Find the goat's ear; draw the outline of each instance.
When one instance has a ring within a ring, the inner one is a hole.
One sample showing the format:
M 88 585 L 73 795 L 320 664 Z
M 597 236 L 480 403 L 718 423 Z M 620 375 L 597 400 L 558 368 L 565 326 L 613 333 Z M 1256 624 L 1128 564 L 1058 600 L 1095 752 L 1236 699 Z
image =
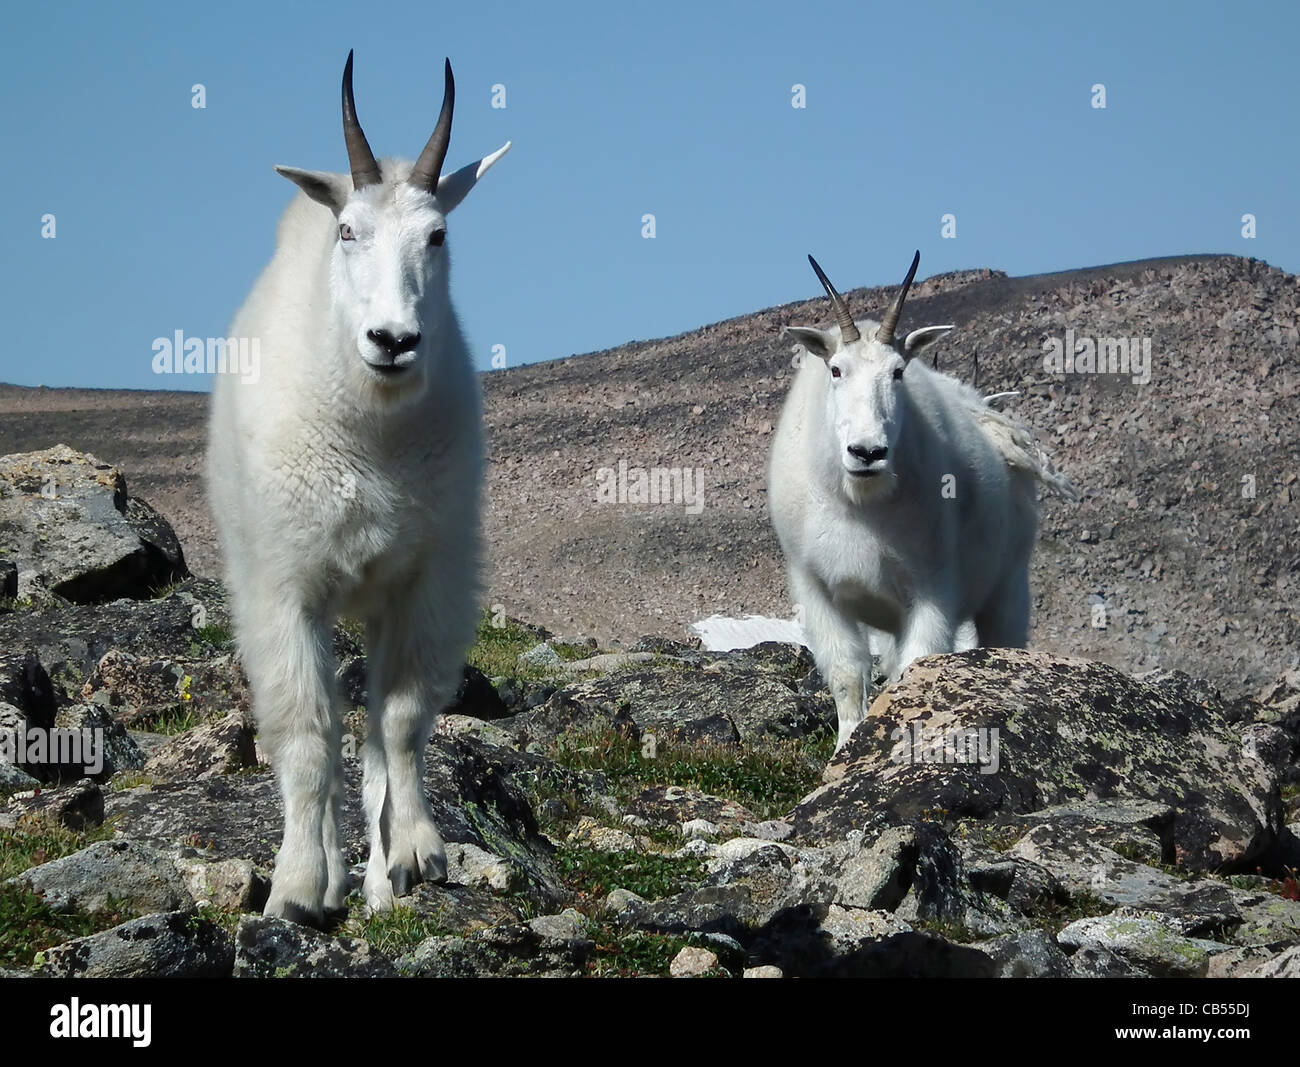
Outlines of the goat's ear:
M 784 326 L 781 332 L 782 337 L 792 336 L 797 344 L 813 355 L 825 360 L 830 358 L 838 348 L 838 334 L 810 327 L 796 326 Z
M 946 333 L 954 328 L 952 325 L 926 327 L 910 332 L 903 343 L 903 354 L 908 361 L 918 355 L 935 342 L 941 339 Z
M 436 197 L 440 209 L 445 216 L 458 206 L 477 182 L 511 147 L 512 142 L 507 142 L 504 146 L 493 153 L 439 180 Z
M 326 206 L 337 216 L 345 204 L 352 190 L 352 180 L 346 175 L 327 172 L 310 171 L 287 166 L 276 165 L 274 169 L 281 175 L 291 181 L 312 199 Z

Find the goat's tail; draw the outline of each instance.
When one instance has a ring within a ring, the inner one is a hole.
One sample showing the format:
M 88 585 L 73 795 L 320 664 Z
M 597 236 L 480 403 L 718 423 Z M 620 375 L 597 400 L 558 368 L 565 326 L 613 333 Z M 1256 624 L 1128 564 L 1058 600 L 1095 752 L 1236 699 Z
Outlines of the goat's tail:
M 1067 477 L 1055 469 L 1049 456 L 1038 447 L 1029 428 L 1011 417 L 995 410 L 985 403 L 973 408 L 972 413 L 977 423 L 1011 469 L 1030 475 L 1050 490 L 1067 500 L 1078 500 L 1078 492 Z

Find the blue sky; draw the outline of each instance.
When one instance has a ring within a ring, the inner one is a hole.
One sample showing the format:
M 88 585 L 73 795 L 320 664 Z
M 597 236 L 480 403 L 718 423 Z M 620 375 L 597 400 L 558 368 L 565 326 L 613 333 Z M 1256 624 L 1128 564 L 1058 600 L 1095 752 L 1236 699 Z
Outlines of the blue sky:
M 678 332 L 820 291 L 804 257 L 812 250 L 840 288 L 898 282 L 914 247 L 922 250 L 921 275 L 985 265 L 1018 275 L 1171 254 L 1229 251 L 1300 271 L 1298 6 L 1276 3 L 790 3 L 446 3 L 170 3 L 29 3 L 10 9 L 0 47 L 0 137 L 6 149 L 0 180 L 8 252 L 0 261 L 7 322 L 0 381 L 29 385 L 207 389 L 207 379 L 154 375 L 152 340 L 173 335 L 220 336 L 272 251 L 275 222 L 294 190 L 271 165 L 346 170 L 337 91 L 347 49 L 355 48 L 357 109 L 376 154 L 415 156 L 437 119 L 444 54 L 457 72 L 458 100 L 448 167 L 458 167 L 513 139 L 514 147 L 450 220 L 453 294 L 480 367 L 500 343 L 511 366 Z M 956 215 L 957 237 L 940 237 L 943 214 Z M 1243 239 L 1241 216 L 1256 215 L 1257 238 Z M 506 86 L 506 108 L 491 107 L 492 85 Z M 806 108 L 791 107 L 794 84 L 806 86 Z M 656 238 L 642 238 L 643 214 L 655 215 Z M 1091 107 L 1095 83 L 1105 85 L 1106 109 Z M 46 212 L 56 217 L 56 238 L 40 236 Z M 193 84 L 205 86 L 206 108 L 192 108 Z

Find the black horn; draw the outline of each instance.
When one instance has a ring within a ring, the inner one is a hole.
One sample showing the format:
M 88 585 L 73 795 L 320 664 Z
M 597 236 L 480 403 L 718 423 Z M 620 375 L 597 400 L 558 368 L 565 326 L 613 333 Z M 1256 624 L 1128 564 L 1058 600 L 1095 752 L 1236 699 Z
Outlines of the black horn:
M 434 131 L 413 168 L 408 180 L 410 184 L 436 194 L 442 167 L 448 150 L 454 106 L 455 89 L 451 65 L 448 58 L 445 62 L 445 79 L 443 103 Z
M 904 302 L 914 278 L 919 264 L 919 250 L 917 250 L 903 283 L 900 292 L 886 313 L 876 334 L 876 341 L 885 344 L 892 344 L 894 337 L 894 333 L 900 318 Z
M 808 254 L 808 259 L 817 276 L 831 300 L 836 318 L 841 330 L 841 340 L 844 345 L 860 340 L 860 333 L 846 304 L 812 255 Z
M 379 183 L 381 179 L 380 170 L 356 116 L 352 84 L 353 52 L 350 51 L 346 62 L 342 86 L 342 103 L 344 132 L 350 167 L 355 189 Z

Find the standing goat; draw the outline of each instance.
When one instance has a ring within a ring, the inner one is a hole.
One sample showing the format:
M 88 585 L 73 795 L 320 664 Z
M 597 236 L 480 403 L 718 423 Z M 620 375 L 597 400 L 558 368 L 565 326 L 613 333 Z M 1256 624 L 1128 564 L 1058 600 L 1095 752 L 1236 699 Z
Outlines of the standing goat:
M 352 176 L 275 167 L 302 190 L 281 218 L 275 254 L 233 322 L 232 336 L 259 339 L 262 364 L 256 383 L 221 375 L 214 388 L 208 467 L 210 497 L 224 551 L 234 621 L 263 745 L 277 774 L 285 805 L 285 827 L 266 913 L 317 926 L 343 908 L 349 880 L 337 833 L 342 794 L 342 718 L 334 678 L 332 627 L 339 613 L 364 620 L 369 656 L 369 727 L 362 757 L 370 852 L 363 893 L 371 909 L 384 910 L 418 881 L 445 878 L 445 849 L 423 789 L 424 751 L 436 716 L 458 685 L 478 613 L 479 503 L 484 451 L 479 384 L 448 293 L 447 216 L 510 145 L 446 177 L 441 176 L 452 124 L 455 85 L 447 62 L 443 105 L 434 132 L 416 162 L 376 161 L 355 115 L 350 52 L 342 85 L 343 127 Z
M 990 408 L 973 389 L 913 358 L 953 327 L 927 326 L 895 341 L 895 329 L 920 259 L 917 252 L 898 296 L 880 323 L 855 319 L 814 259 L 808 259 L 831 300 L 837 323 L 832 329 L 786 328 L 813 358 L 804 358 L 790 391 L 772 445 L 768 481 L 771 518 L 788 563 L 790 584 L 812 651 L 836 703 L 841 748 L 864 715 L 873 666 L 872 641 L 880 648 L 881 672 L 892 681 L 916 657 L 979 645 L 1023 647 L 1027 639 L 1030 603 L 1028 565 L 1036 534 L 1038 480 L 1067 495 L 1073 491 L 1036 450 L 1025 428 Z

